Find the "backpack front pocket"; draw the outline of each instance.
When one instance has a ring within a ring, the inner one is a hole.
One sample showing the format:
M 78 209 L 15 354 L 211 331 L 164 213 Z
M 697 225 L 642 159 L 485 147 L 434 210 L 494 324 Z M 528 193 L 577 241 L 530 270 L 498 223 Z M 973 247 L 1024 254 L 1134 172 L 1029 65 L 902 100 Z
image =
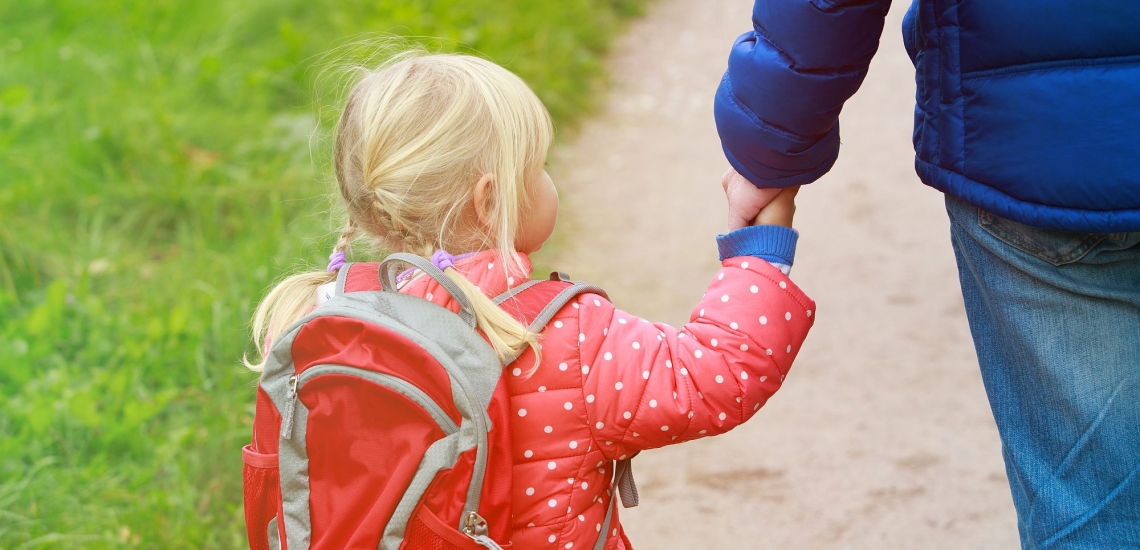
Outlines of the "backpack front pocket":
M 286 528 L 290 545 L 298 548 L 329 549 L 395 548 L 395 545 L 379 545 L 385 532 L 406 524 L 408 516 L 396 512 L 406 497 L 414 504 L 438 470 L 452 468 L 462 439 L 457 421 L 439 402 L 442 396 L 433 396 L 405 380 L 385 373 L 341 365 L 318 365 L 309 367 L 291 381 L 285 403 L 280 442 Z

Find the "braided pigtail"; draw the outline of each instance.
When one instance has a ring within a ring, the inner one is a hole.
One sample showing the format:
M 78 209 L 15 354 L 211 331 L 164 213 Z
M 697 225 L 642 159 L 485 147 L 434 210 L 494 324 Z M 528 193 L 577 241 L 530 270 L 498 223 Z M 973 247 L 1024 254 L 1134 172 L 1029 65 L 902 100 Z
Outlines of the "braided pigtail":
M 357 230 L 356 224 L 350 219 L 346 224 L 333 249 L 333 254 L 342 253 L 346 253 L 352 243 L 352 241 L 356 234 Z
M 334 247 L 328 268 L 323 272 L 308 272 L 292 275 L 279 282 L 258 305 L 253 318 L 253 339 L 259 354 L 259 360 L 255 363 L 250 362 L 247 356 L 243 356 L 243 362 L 247 368 L 259 372 L 263 370 L 273 338 L 285 329 L 309 313 L 315 305 L 315 298 L 318 287 L 336 280 L 338 270 L 346 262 L 346 252 L 356 232 L 356 225 L 350 220 L 343 230 Z
M 447 267 L 444 272 L 465 294 L 472 307 L 477 327 L 485 335 L 501 361 L 506 362 L 519 356 L 527 346 L 534 350 L 536 357 L 534 364 L 536 368 L 542 354 L 537 335 L 497 305 L 463 275 L 453 267 Z

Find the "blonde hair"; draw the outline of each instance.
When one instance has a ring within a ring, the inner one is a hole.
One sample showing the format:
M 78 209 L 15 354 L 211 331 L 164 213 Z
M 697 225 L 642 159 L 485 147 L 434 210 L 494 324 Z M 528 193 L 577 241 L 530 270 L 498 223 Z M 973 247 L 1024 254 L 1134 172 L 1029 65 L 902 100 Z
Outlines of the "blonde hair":
M 337 125 L 333 161 L 338 187 L 349 217 L 333 253 L 346 251 L 357 231 L 373 238 L 381 248 L 429 257 L 437 249 L 461 252 L 496 248 L 506 274 L 522 274 L 522 262 L 514 246 L 521 211 L 528 206 L 525 184 L 540 175 L 554 132 L 548 112 L 535 94 L 519 77 L 491 62 L 473 56 L 454 54 L 427 54 L 415 51 L 398 54 L 378 68 L 365 71 L 349 93 Z M 263 357 L 258 364 L 245 363 L 252 370 L 263 369 L 269 339 L 311 311 L 317 287 L 336 279 L 333 272 L 295 274 L 276 285 L 259 305 L 253 319 L 253 339 Z M 453 267 L 443 271 L 466 294 L 473 307 L 476 323 L 502 361 L 516 356 L 529 346 L 539 353 L 537 336 L 500 308 Z M 485 176 L 491 177 L 482 223 L 473 209 L 476 183 Z

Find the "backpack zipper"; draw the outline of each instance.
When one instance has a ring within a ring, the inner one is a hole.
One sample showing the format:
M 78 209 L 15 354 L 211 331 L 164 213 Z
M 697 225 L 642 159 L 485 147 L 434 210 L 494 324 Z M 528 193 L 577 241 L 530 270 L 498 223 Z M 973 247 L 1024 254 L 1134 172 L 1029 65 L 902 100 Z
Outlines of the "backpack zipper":
M 458 376 L 451 374 L 470 401 L 476 408 L 472 417 L 474 422 L 477 441 L 475 449 L 476 454 L 473 466 L 472 477 L 467 496 L 465 510 L 468 518 L 475 517 L 482 521 L 477 512 L 485 478 L 488 458 L 488 436 L 490 420 L 486 408 L 487 404 L 479 403 L 473 399 L 473 392 L 469 390 L 466 379 L 460 372 Z M 475 541 L 486 546 L 486 544 L 473 537 Z M 492 544 L 496 544 L 491 539 L 486 538 Z M 498 548 L 497 544 L 487 548 Z M 465 529 L 465 524 L 460 526 Z M 486 522 L 483 520 L 484 527 Z
M 285 439 L 291 439 L 293 420 L 297 392 L 298 378 L 295 374 L 288 379 L 288 390 L 286 396 L 286 409 L 282 418 L 281 437 Z
M 489 549 L 494 550 L 503 550 L 501 546 L 488 536 L 487 521 L 476 512 L 472 511 L 468 511 L 464 519 L 463 532 L 476 543 Z
M 322 375 L 337 374 L 357 377 L 395 390 L 415 402 L 428 413 L 442 430 L 449 435 L 458 431 L 458 427 L 438 403 L 413 384 L 394 376 L 358 368 L 338 365 L 319 365 L 307 369 L 299 375 L 292 376 L 289 380 L 289 387 L 286 397 L 286 410 L 282 420 L 281 437 L 285 439 L 291 439 L 294 422 L 295 406 L 299 390 L 307 382 Z
M 416 386 L 398 377 L 363 369 L 338 365 L 319 365 L 308 368 L 300 374 L 290 377 L 286 397 L 286 409 L 282 424 L 281 438 L 291 439 L 294 422 L 295 406 L 299 391 L 308 381 L 323 375 L 336 374 L 358 377 L 395 390 L 415 402 L 427 412 L 446 434 L 450 435 L 458 432 L 459 428 L 438 403 Z M 473 494 L 475 502 L 468 501 L 461 530 L 476 543 L 490 550 L 503 550 L 501 546 L 488 536 L 487 521 L 476 512 L 485 474 L 487 441 L 486 434 L 488 421 L 485 409 L 480 409 L 473 415 L 478 440 L 469 496 Z M 467 394 L 466 380 L 460 380 L 459 386 Z

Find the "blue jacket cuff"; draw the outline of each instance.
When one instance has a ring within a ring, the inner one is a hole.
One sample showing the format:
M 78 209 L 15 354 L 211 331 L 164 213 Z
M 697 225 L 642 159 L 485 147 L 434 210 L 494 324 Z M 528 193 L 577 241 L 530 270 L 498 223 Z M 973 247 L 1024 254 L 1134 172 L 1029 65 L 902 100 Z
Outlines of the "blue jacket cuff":
M 838 158 L 838 148 L 818 166 L 804 172 L 794 172 L 782 173 L 755 163 L 750 165 L 743 162 L 730 150 L 727 142 L 722 140 L 722 149 L 728 162 L 737 172 L 759 188 L 786 188 L 794 186 L 810 184 L 816 181 L 831 170 Z M 764 168 L 763 173 L 758 169 Z
M 793 228 L 773 225 L 763 225 L 746 227 L 724 234 L 718 235 L 716 239 L 719 251 L 720 260 L 740 256 L 748 256 L 757 257 L 773 263 L 783 264 L 789 266 L 793 265 L 796 246 L 798 238 L 798 232 Z

